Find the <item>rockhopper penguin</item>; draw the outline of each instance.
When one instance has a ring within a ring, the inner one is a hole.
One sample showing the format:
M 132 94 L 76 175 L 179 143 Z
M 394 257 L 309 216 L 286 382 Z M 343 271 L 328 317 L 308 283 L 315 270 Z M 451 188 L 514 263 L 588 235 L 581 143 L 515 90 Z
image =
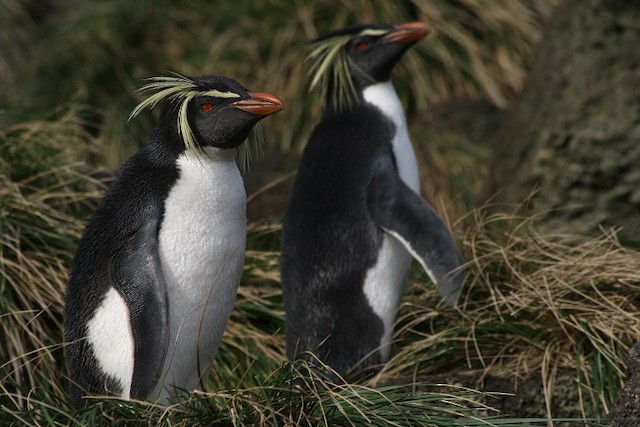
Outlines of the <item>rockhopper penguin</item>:
M 281 277 L 286 317 L 286 335 L 287 353 L 290 358 L 301 352 L 311 352 L 341 376 L 388 360 L 394 320 L 412 257 L 417 260 L 437 286 L 446 303 L 453 306 L 458 300 L 464 278 L 460 257 L 448 230 L 429 205 L 419 196 L 420 184 L 416 159 L 408 134 L 404 111 L 390 79 L 391 71 L 407 49 L 429 33 L 429 28 L 420 22 L 399 25 L 358 25 L 337 30 L 316 41 L 310 56 L 313 63 L 312 87 L 320 85 L 327 94 L 322 119 L 314 129 L 304 152 L 283 222 L 281 256 Z
M 147 145 L 126 162 L 90 220 L 76 251 L 66 291 L 64 316 L 65 356 L 70 375 L 72 396 L 81 405 L 86 394 L 110 395 L 168 403 L 206 383 L 209 371 L 235 300 L 244 261 L 246 233 L 246 195 L 236 157 L 245 139 L 260 139 L 255 127 L 259 120 L 282 109 L 282 101 L 272 94 L 250 92 L 232 79 L 215 76 L 193 78 L 175 75 L 152 78 L 140 91 L 151 95 L 132 112 L 132 118 L 144 109 L 162 103 L 159 119 Z

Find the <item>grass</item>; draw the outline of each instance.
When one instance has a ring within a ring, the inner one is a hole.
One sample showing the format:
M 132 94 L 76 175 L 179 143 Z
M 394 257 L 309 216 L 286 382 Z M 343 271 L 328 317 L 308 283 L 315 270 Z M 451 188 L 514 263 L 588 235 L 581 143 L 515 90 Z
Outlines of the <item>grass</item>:
M 374 388 L 356 384 L 348 385 L 329 384 L 305 363 L 297 361 L 284 364 L 267 379 L 265 385 L 248 388 L 223 389 L 215 393 L 197 393 L 183 405 L 166 408 L 143 402 L 102 399 L 85 409 L 70 411 L 64 407 L 65 401 L 51 402 L 49 397 L 36 392 L 30 397 L 24 410 L 5 409 L 0 418 L 5 424 L 36 425 L 117 425 L 230 426 L 258 425 L 265 426 L 294 425 L 307 426 L 325 425 L 350 426 L 368 425 L 375 426 L 530 426 L 543 425 L 544 419 L 504 419 L 478 400 L 479 393 L 471 390 L 444 391 L 424 393 L 411 392 L 406 386 L 389 386 Z
M 3 332 L 0 348 L 0 384 L 14 383 L 20 387 L 34 388 L 43 381 L 41 367 L 61 358 L 60 343 L 62 303 L 62 295 L 66 282 L 66 271 L 84 223 L 78 217 L 88 212 L 104 188 L 98 181 L 87 175 L 71 148 L 80 144 L 91 144 L 71 111 L 52 120 L 17 124 L 0 133 L 0 158 L 13 160 L 1 165 L 0 178 L 0 316 Z M 51 383 L 54 391 L 61 392 L 62 383 Z M 76 144 L 66 147 L 65 143 L 75 139 Z
M 0 0 L 8 26 L 0 26 L 0 45 L 7 54 L 0 61 L 0 82 L 7 91 L 0 101 L 0 415 L 0 425 L 104 425 L 112 423 L 150 425 L 363 425 L 503 425 L 547 425 L 547 420 L 506 418 L 489 408 L 495 400 L 489 395 L 462 388 L 426 387 L 440 373 L 464 373 L 479 379 L 493 375 L 519 382 L 536 375 L 544 381 L 539 417 L 558 417 L 554 404 L 562 398 L 558 378 L 569 376 L 578 404 L 571 417 L 596 418 L 606 415 L 623 380 L 626 355 L 639 333 L 638 287 L 640 270 L 637 248 L 621 245 L 612 230 L 595 237 L 540 234 L 535 219 L 501 215 L 488 216 L 474 204 L 487 147 L 471 146 L 454 136 L 419 149 L 439 177 L 432 203 L 450 218 L 461 218 L 454 228 L 470 272 L 460 310 L 445 307 L 424 273 L 414 269 L 399 312 L 392 358 L 376 375 L 341 386 L 332 385 L 303 363 L 284 360 L 284 314 L 279 284 L 279 224 L 250 223 L 246 266 L 238 297 L 210 378 L 209 393 L 197 393 L 186 406 L 161 408 L 145 403 L 105 399 L 86 409 L 75 409 L 65 392 L 67 378 L 62 356 L 62 298 L 69 263 L 85 222 L 105 187 L 106 173 L 146 140 L 154 115 L 147 113 L 125 126 L 126 118 L 137 102 L 135 91 L 143 78 L 170 69 L 187 74 L 214 72 L 231 75 L 254 90 L 266 90 L 282 96 L 289 109 L 264 124 L 269 149 L 299 151 L 319 113 L 317 94 L 309 97 L 303 59 L 308 52 L 307 41 L 327 30 L 352 21 L 426 21 L 436 32 L 414 49 L 396 72 L 397 87 L 407 102 L 410 123 L 415 124 L 429 101 L 460 95 L 484 95 L 501 105 L 509 104 L 520 87 L 531 53 L 554 1 L 504 1 L 480 10 L 474 1 L 415 1 L 412 9 L 402 3 L 338 2 L 325 0 L 318 2 L 223 2 L 215 10 L 201 0 L 189 0 L 188 7 L 171 2 L 108 0 L 93 8 L 83 3 L 36 26 L 21 10 L 18 0 Z M 338 5 L 345 13 L 333 13 Z
M 415 271 L 399 312 L 392 359 L 374 376 L 346 386 L 333 386 L 300 362 L 285 362 L 283 334 L 284 316 L 279 286 L 277 240 L 279 225 L 250 225 L 246 268 L 237 301 L 212 374 L 209 393 L 196 394 L 186 406 L 163 409 L 146 403 L 106 400 L 85 410 L 75 411 L 64 390 L 66 380 L 61 351 L 61 302 L 67 264 L 83 223 L 65 212 L 72 209 L 84 214 L 93 206 L 102 188 L 99 182 L 77 172 L 74 164 L 12 184 L 8 179 L 1 195 L 3 210 L 2 270 L 3 338 L 0 371 L 0 424 L 53 425 L 103 425 L 118 421 L 141 424 L 202 425 L 377 425 L 406 425 L 407 418 L 414 425 L 542 425 L 542 420 L 497 418 L 487 395 L 469 390 L 421 388 L 432 374 L 465 371 L 520 378 L 542 373 L 549 409 L 553 398 L 554 377 L 561 370 L 573 370 L 585 419 L 606 413 L 622 380 L 625 356 L 640 327 L 637 306 L 638 252 L 621 246 L 612 232 L 595 239 L 573 236 L 544 236 L 537 233 L 534 219 L 495 216 L 486 218 L 476 211 L 475 226 L 469 229 L 461 243 L 470 275 L 460 311 L 445 307 L 422 272 Z M 41 190 L 30 184 L 39 181 Z
M 138 423 L 192 424 L 194 418 L 207 425 L 288 424 L 330 424 L 345 425 L 402 423 L 405 416 L 417 425 L 501 425 L 526 425 L 533 420 L 495 419 L 487 396 L 467 390 L 418 391 L 424 381 L 434 373 L 468 371 L 523 378 L 536 372 L 545 378 L 545 396 L 551 409 L 555 376 L 562 370 L 573 370 L 584 418 L 606 414 L 622 380 L 625 356 L 640 327 L 637 314 L 638 253 L 620 245 L 612 232 L 596 239 L 573 236 L 544 236 L 537 233 L 533 218 L 485 217 L 478 210 L 461 243 L 470 273 L 461 311 L 445 308 L 423 273 L 415 272 L 399 313 L 393 357 L 376 376 L 337 388 L 319 379 L 309 382 L 306 366 L 285 362 L 283 333 L 284 317 L 278 277 L 278 225 L 250 224 L 246 270 L 237 301 L 218 356 L 210 384 L 211 394 L 197 394 L 186 407 L 163 409 L 146 404 L 107 400 L 83 411 L 74 410 L 65 392 L 66 374 L 62 359 L 61 315 L 66 269 L 85 220 L 104 188 L 65 147 L 92 142 L 72 111 L 43 122 L 17 124 L 0 135 L 3 158 L 8 151 L 15 150 L 14 162 L 4 164 L 0 196 L 2 235 L 0 248 L 2 328 L 4 332 L 0 349 L 0 423 L 36 425 L 107 424 L 117 419 Z M 49 141 L 51 153 L 45 156 L 29 145 L 35 141 Z
M 628 352 L 640 332 L 640 319 L 638 315 L 639 261 L 637 251 L 622 246 L 612 231 L 597 238 L 571 235 L 541 235 L 536 229 L 534 219 L 505 216 L 477 217 L 476 227 L 470 230 L 463 243 L 471 278 L 460 308 L 460 318 L 452 323 L 449 313 L 428 308 L 438 303 L 437 293 L 432 289 L 425 290 L 421 280 L 411 289 L 400 312 L 396 337 L 401 346 L 379 375 L 379 380 L 383 382 L 395 377 L 420 376 L 435 372 L 479 369 L 497 375 L 519 378 L 538 372 L 542 376 L 547 408 L 551 403 L 556 375 L 560 372 L 573 371 L 584 416 L 608 413 L 624 378 L 624 369 Z

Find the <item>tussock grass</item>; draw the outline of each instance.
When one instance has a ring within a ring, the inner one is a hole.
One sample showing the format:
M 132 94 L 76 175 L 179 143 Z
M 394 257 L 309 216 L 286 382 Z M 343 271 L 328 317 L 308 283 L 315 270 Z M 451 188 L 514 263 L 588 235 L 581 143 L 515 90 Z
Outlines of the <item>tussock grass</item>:
M 10 177 L 19 164 L 2 174 L 2 239 L 0 263 L 2 270 L 2 314 L 0 404 L 0 423 L 20 425 L 102 425 L 117 421 L 139 424 L 272 425 L 292 424 L 309 425 L 395 425 L 459 425 L 538 425 L 532 420 L 499 419 L 487 406 L 485 395 L 468 390 L 420 391 L 420 376 L 430 373 L 473 369 L 522 376 L 537 369 L 548 369 L 548 387 L 553 388 L 553 369 L 569 366 L 579 372 L 587 417 L 593 402 L 609 402 L 606 393 L 610 378 L 620 383 L 622 358 L 638 321 L 631 315 L 618 316 L 620 309 L 634 313 L 623 293 L 633 284 L 635 271 L 624 260 L 636 254 L 620 246 L 612 235 L 582 243 L 575 238 L 550 239 L 536 234 L 530 221 L 510 230 L 504 223 L 520 224 L 515 218 L 477 219 L 477 228 L 463 241 L 471 275 L 462 313 L 443 308 L 424 276 L 416 275 L 405 299 L 398 323 L 394 356 L 375 377 L 344 386 L 329 385 L 317 372 L 300 362 L 285 362 L 283 337 L 284 317 L 279 286 L 277 239 L 280 226 L 251 224 L 246 268 L 236 305 L 219 353 L 209 386 L 213 393 L 199 393 L 185 406 L 162 409 L 146 403 L 105 400 L 86 410 L 75 410 L 65 392 L 66 374 L 62 357 L 61 314 L 66 268 L 79 235 L 85 218 L 104 188 L 99 182 L 77 171 L 83 169 L 73 162 L 14 182 Z M 32 139 L 36 128 L 55 138 L 50 129 L 59 130 L 64 141 L 75 126 L 71 119 L 68 126 L 22 125 Z M 569 294 L 580 288 L 585 296 L 595 288 L 607 298 L 582 297 L 594 307 L 574 303 Z M 14 130 L 3 135 L 1 147 L 20 145 L 22 132 Z M 556 284 L 545 288 L 534 286 L 536 281 Z M 567 335 L 576 343 L 571 349 L 565 345 Z M 520 283 L 525 272 L 532 282 Z M 550 276 L 566 278 L 552 283 Z M 628 329 L 616 336 L 621 325 Z M 589 320 L 596 313 L 599 323 Z M 556 312 L 547 309 L 553 302 Z M 611 340 L 616 345 L 607 352 Z
M 71 152 L 72 147 L 82 144 L 90 144 L 74 112 L 67 112 L 54 120 L 20 123 L 0 132 L 0 184 L 0 320 L 3 330 L 0 341 L 0 403 L 7 397 L 16 405 L 25 397 L 18 392 L 10 392 L 12 387 L 28 390 L 44 386 L 53 394 L 62 394 L 62 383 L 50 381 L 62 368 L 62 296 L 66 281 L 67 268 L 84 223 L 79 219 L 103 190 L 101 183 L 86 174 Z
M 151 403 L 97 397 L 95 403 L 84 409 L 73 409 L 69 400 L 54 400 L 41 389 L 35 389 L 25 400 L 24 409 L 3 405 L 0 420 L 5 425 L 37 426 L 42 425 L 76 425 L 80 426 L 113 425 L 232 426 L 260 425 L 265 426 L 293 425 L 300 426 L 428 426 L 432 427 L 467 426 L 542 426 L 546 419 L 508 419 L 499 417 L 494 409 L 479 401 L 483 394 L 469 389 L 444 390 L 417 393 L 404 385 L 393 385 L 374 388 L 357 384 L 336 384 L 329 382 L 313 367 L 300 360 L 284 363 L 259 385 L 253 387 L 223 389 L 213 393 L 197 392 L 183 405 L 174 405 L 166 408 Z M 418 387 L 427 385 L 416 383 Z M 438 385 L 428 385 L 433 389 Z
M 505 215 L 497 215 L 486 218 L 476 211 L 476 225 L 467 235 L 462 245 L 470 276 L 458 314 L 440 304 L 436 290 L 425 286 L 421 276 L 413 282 L 401 308 L 395 337 L 399 347 L 373 383 L 383 383 L 397 377 L 419 378 L 432 373 L 473 370 L 511 378 L 525 378 L 533 373 L 542 375 L 548 416 L 553 396 L 555 379 L 559 371 L 573 371 L 584 417 L 607 413 L 624 379 L 624 369 L 628 351 L 640 334 L 640 314 L 638 292 L 640 285 L 640 258 L 637 251 L 622 246 L 612 230 L 594 238 L 568 234 L 542 235 L 536 230 L 534 218 L 521 218 Z
M 61 297 L 69 256 L 80 229 L 78 221 L 51 213 L 40 215 L 34 207 L 42 201 L 30 200 L 29 211 L 46 219 L 59 235 L 50 244 L 8 253 L 9 244 L 2 247 L 3 303 L 8 316 L 3 317 L 2 374 L 0 422 L 31 425 L 102 425 L 117 421 L 146 425 L 161 423 L 176 425 L 363 425 L 543 425 L 544 420 L 520 420 L 497 418 L 485 395 L 469 390 L 421 391 L 428 374 L 443 372 L 474 371 L 523 378 L 534 372 L 543 372 L 548 399 L 553 399 L 553 377 L 559 369 L 574 369 L 577 385 L 582 391 L 584 417 L 590 417 L 607 408 L 621 380 L 624 357 L 637 332 L 637 252 L 622 247 L 611 232 L 595 240 L 573 236 L 543 236 L 536 232 L 534 220 L 504 216 L 485 218 L 477 211 L 476 225 L 462 242 L 471 277 L 459 312 L 444 306 L 424 275 L 416 272 L 400 310 L 393 357 L 376 376 L 348 385 L 337 386 L 327 383 L 318 372 L 299 361 L 285 362 L 283 336 L 284 316 L 279 286 L 277 240 L 279 225 L 251 225 L 246 267 L 238 299 L 217 358 L 209 386 L 211 393 L 197 393 L 185 407 L 159 408 L 147 403 L 104 400 L 85 410 L 76 411 L 63 390 L 66 382 L 61 349 Z M 92 186 L 83 199 L 73 195 L 73 201 L 95 202 L 96 191 Z M 23 260 L 21 267 L 10 269 L 12 257 Z M 20 283 L 6 292 L 6 285 Z M 3 207 L 8 200 L 3 192 Z
M 184 426 L 200 419 L 203 424 L 320 424 L 357 425 L 363 422 L 403 423 L 401 417 L 409 417 L 415 425 L 481 425 L 488 422 L 498 425 L 526 425 L 533 420 L 493 419 L 494 413 L 481 405 L 492 404 L 484 395 L 465 390 L 420 390 L 429 375 L 464 371 L 522 379 L 532 374 L 542 375 L 548 416 L 553 416 L 554 382 L 559 372 L 573 371 L 584 418 L 606 414 L 622 380 L 626 353 L 638 335 L 638 252 L 621 245 L 612 231 L 595 238 L 566 235 L 541 235 L 532 219 L 504 215 L 485 217 L 480 209 L 461 222 L 472 224 L 462 236 L 461 244 L 470 274 L 460 311 L 445 307 L 425 275 L 416 269 L 399 314 L 392 359 L 375 376 L 359 380 L 349 386 L 333 386 L 320 379 L 308 382 L 307 366 L 285 361 L 283 332 L 284 320 L 278 273 L 279 224 L 250 224 L 246 268 L 236 304 L 208 385 L 212 393 L 198 393 L 187 406 L 165 409 L 146 404 L 108 400 L 81 412 L 74 409 L 65 392 L 67 378 L 62 356 L 62 297 L 69 263 L 86 218 L 105 188 L 100 181 L 87 174 L 79 145 L 90 152 L 95 143 L 77 112 L 63 111 L 48 120 L 16 124 L 0 133 L 1 172 L 0 201 L 0 323 L 0 424 L 108 424 L 116 418 L 142 424 L 159 422 Z

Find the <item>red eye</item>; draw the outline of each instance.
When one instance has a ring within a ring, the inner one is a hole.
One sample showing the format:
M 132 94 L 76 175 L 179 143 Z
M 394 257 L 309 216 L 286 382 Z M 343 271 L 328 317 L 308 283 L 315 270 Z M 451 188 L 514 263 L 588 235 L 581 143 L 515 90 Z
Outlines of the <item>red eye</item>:
M 207 112 L 211 111 L 213 108 L 213 104 L 208 102 L 204 103 L 203 102 L 200 106 L 201 110 Z
M 363 42 L 359 42 L 356 46 L 356 49 L 359 51 L 363 51 L 367 49 L 369 47 L 369 43 L 362 41 Z

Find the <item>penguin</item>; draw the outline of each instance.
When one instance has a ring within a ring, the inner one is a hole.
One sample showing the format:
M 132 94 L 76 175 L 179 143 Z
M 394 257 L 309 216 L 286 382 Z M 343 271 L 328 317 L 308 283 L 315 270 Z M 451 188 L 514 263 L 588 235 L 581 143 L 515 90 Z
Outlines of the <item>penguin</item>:
M 464 279 L 461 258 L 449 231 L 434 211 L 420 196 L 420 183 L 416 158 L 408 133 L 404 110 L 389 77 L 393 68 L 410 46 L 427 36 L 430 30 L 424 23 L 412 22 L 399 25 L 355 25 L 336 30 L 317 40 L 310 54 L 313 76 L 311 87 L 321 86 L 326 95 L 321 121 L 313 130 L 303 153 L 282 224 L 281 255 L 281 281 L 286 318 L 286 350 L 289 358 L 301 357 L 327 365 L 330 378 L 336 380 L 389 360 L 393 325 L 412 259 L 415 258 L 431 279 L 448 305 L 456 306 Z
M 65 356 L 70 378 L 70 394 L 79 405 L 86 405 L 85 395 L 108 395 L 167 404 L 183 400 L 190 391 L 203 388 L 232 309 L 243 268 L 246 236 L 246 195 L 236 156 L 244 140 L 260 139 L 256 126 L 259 120 L 283 109 L 283 102 L 275 95 L 249 91 L 232 79 L 219 76 L 190 77 L 175 75 L 151 78 L 141 91 L 150 95 L 132 111 L 130 120 L 146 108 L 162 103 L 159 119 L 146 145 L 124 164 L 87 224 L 74 256 L 65 293 L 64 322 Z

